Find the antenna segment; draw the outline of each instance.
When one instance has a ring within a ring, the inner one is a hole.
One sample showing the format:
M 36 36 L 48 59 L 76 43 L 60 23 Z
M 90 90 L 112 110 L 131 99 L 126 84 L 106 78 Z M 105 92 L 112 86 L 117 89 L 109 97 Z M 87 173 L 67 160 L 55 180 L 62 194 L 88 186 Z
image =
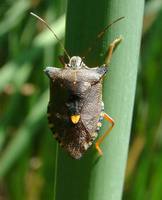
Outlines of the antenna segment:
M 70 56 L 69 55 L 64 47 L 64 46 L 61 42 L 59 38 L 58 38 L 56 34 L 52 29 L 47 23 L 47 22 L 37 15 L 32 12 L 30 12 L 31 15 L 35 17 L 39 20 L 46 25 L 46 26 L 52 33 L 57 40 L 64 51 L 69 60 L 70 60 Z

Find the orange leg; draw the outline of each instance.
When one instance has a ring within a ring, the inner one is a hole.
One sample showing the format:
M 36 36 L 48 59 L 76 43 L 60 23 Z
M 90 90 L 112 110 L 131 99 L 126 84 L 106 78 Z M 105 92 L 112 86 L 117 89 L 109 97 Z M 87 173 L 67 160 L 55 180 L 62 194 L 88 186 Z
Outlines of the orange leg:
M 115 122 L 114 121 L 108 114 L 104 113 L 103 114 L 104 119 L 105 119 L 111 123 L 111 125 L 107 131 L 98 139 L 95 145 L 96 149 L 100 155 L 103 155 L 103 153 L 101 149 L 100 150 L 100 145 L 105 138 L 110 132 L 114 126 Z
M 111 60 L 112 56 L 113 53 L 116 48 L 122 40 L 122 39 L 121 35 L 120 37 L 116 38 L 109 46 L 107 54 L 105 61 L 105 65 L 108 66 Z

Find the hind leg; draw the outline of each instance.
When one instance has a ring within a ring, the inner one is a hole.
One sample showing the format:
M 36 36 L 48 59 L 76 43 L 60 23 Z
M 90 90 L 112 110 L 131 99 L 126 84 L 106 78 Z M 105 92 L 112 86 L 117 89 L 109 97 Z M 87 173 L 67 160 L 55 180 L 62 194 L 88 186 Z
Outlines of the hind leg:
M 107 131 L 98 139 L 95 145 L 97 152 L 98 150 L 99 155 L 103 155 L 103 153 L 101 149 L 100 150 L 100 145 L 106 137 L 111 131 L 114 126 L 115 123 L 113 119 L 107 114 L 103 112 L 103 118 L 107 120 L 107 121 L 111 123 L 111 125 Z

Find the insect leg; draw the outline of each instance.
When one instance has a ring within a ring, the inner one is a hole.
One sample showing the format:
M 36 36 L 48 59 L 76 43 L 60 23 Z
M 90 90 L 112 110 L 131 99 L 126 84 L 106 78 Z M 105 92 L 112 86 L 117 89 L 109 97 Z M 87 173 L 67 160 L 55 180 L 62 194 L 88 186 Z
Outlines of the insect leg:
M 57 57 L 59 58 L 59 60 L 63 66 L 65 65 L 65 61 L 64 56 L 60 55 L 62 56 Z
M 100 150 L 100 145 L 105 138 L 110 132 L 114 126 L 115 122 L 114 121 L 108 114 L 104 113 L 103 114 L 103 118 L 110 122 L 111 124 L 111 125 L 107 131 L 98 139 L 95 145 L 96 149 L 100 155 L 103 155 L 101 148 Z
M 107 67 L 110 62 L 112 57 L 113 52 L 122 40 L 122 37 L 120 36 L 117 38 L 109 45 L 107 55 L 105 60 L 105 64 Z

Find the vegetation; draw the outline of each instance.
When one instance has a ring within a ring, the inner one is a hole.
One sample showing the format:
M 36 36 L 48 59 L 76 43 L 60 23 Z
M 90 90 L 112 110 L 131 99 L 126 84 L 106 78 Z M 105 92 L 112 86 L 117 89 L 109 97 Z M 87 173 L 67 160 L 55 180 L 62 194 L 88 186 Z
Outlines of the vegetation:
M 127 0 L 116 8 L 114 1 L 103 1 L 99 7 L 98 1 L 89 2 L 79 1 L 68 1 L 68 7 L 66 33 L 66 47 L 70 55 L 81 55 L 91 44 L 97 33 L 110 22 L 118 17 L 125 16 L 125 20 L 119 22 L 109 29 L 102 40 L 97 43 L 97 47 L 84 61 L 90 66 L 98 65 L 103 63 L 107 46 L 116 36 L 123 35 L 124 40 L 117 49 L 113 57 L 110 68 L 110 72 L 107 76 L 104 83 L 104 93 L 106 111 L 116 120 L 116 127 L 102 145 L 104 156 L 96 160 L 97 155 L 93 147 L 80 161 L 72 160 L 58 147 L 47 126 L 46 111 L 48 100 L 48 80 L 43 72 L 44 66 L 61 66 L 57 56 L 63 53 L 57 42 L 43 24 L 28 14 L 33 11 L 46 20 L 55 31 L 60 39 L 64 40 L 66 2 L 62 0 L 56 0 L 52 2 L 44 1 L 36 1 L 19 0 L 15 1 L 4 1 L 0 7 L 0 97 L 0 176 L 1 180 L 0 187 L 0 199 L 10 199 L 14 200 L 25 199 L 83 199 L 121 199 L 122 189 L 132 114 L 140 39 L 143 2 L 129 4 Z M 162 123 L 162 114 L 161 110 L 162 94 L 160 90 L 162 69 L 161 53 L 162 49 L 161 39 L 162 31 L 161 23 L 162 17 L 162 5 L 160 0 L 150 0 L 146 2 L 143 34 L 136 94 L 130 145 L 125 181 L 123 199 L 149 199 L 158 200 L 162 199 L 161 185 L 162 185 L 161 161 L 162 141 L 161 133 Z M 98 13 L 90 17 L 89 7 L 93 10 L 97 8 Z M 105 122 L 102 134 L 106 127 Z M 105 176 L 106 181 L 102 183 Z

